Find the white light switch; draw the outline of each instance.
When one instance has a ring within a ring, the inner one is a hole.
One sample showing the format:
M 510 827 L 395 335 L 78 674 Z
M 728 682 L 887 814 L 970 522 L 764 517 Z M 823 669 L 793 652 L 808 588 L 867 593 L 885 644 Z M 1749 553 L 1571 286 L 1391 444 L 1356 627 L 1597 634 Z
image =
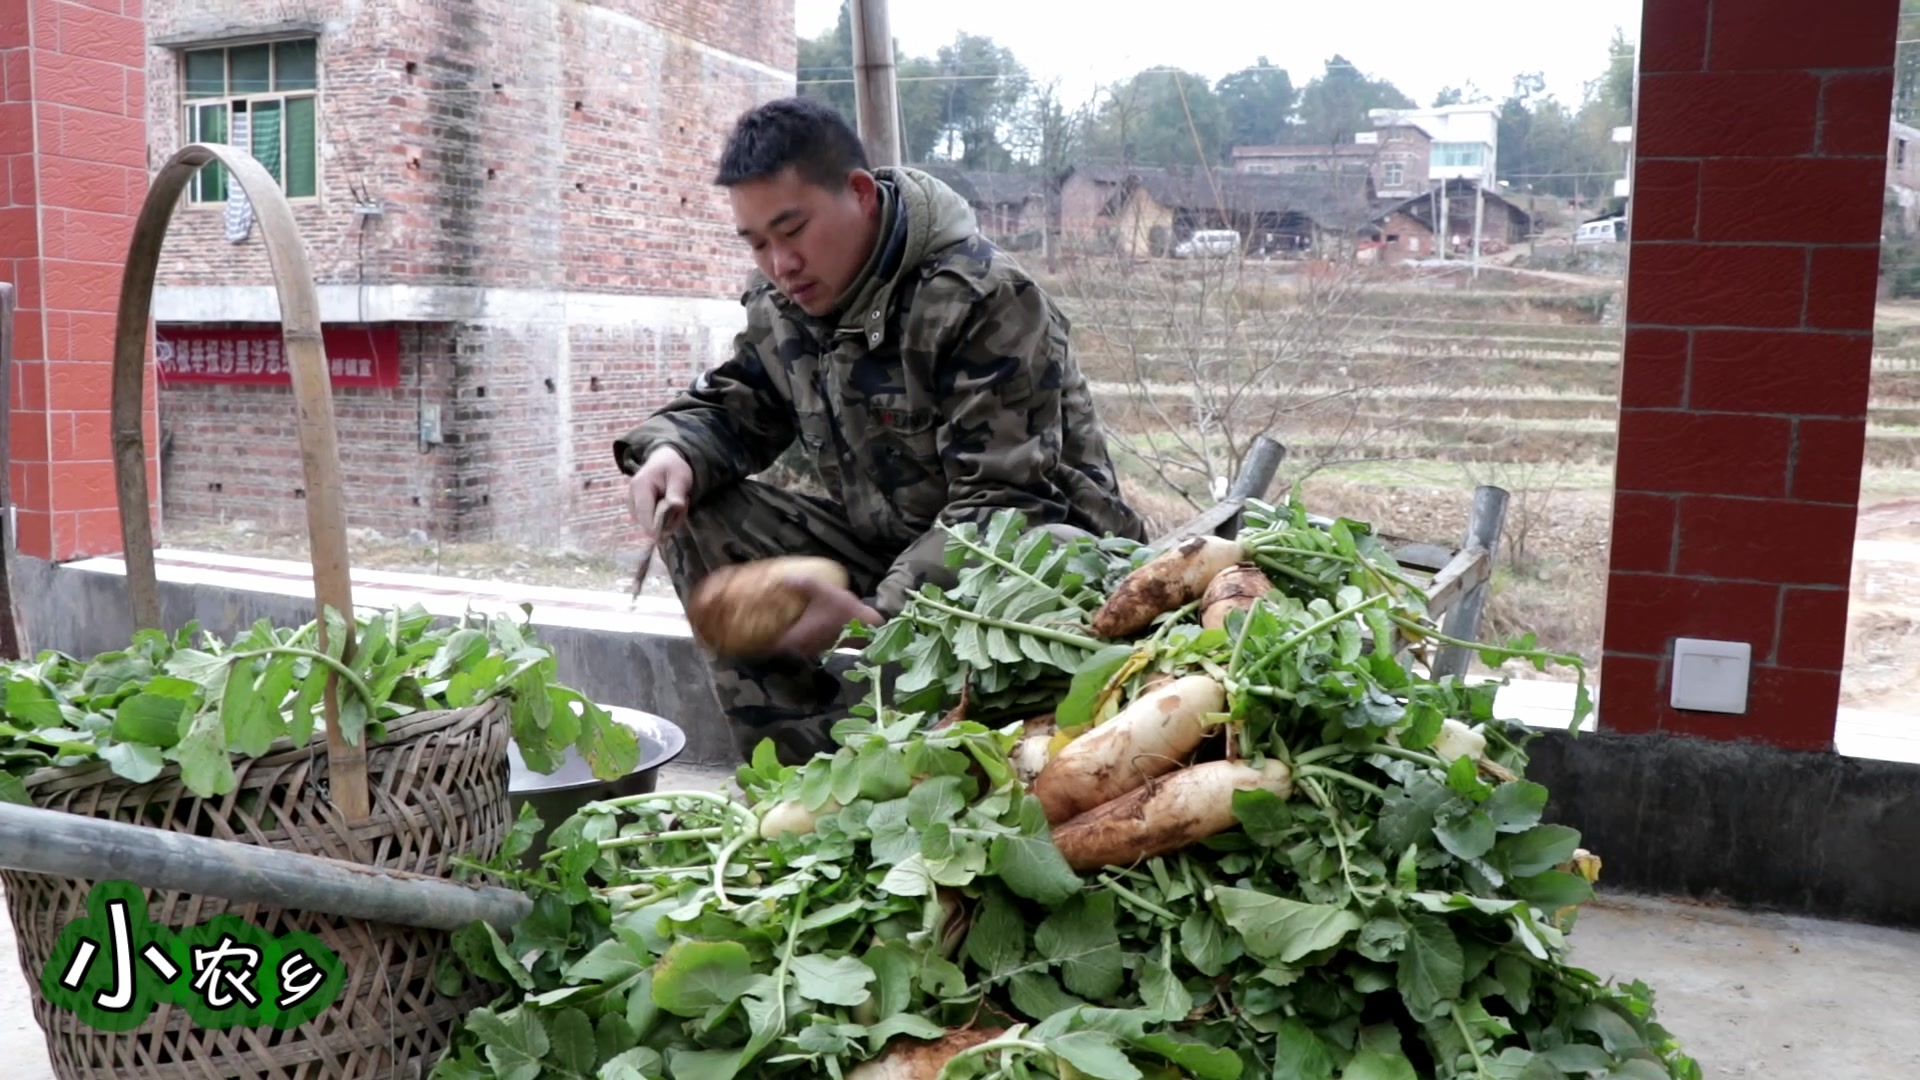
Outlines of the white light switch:
M 1747 704 L 1751 648 L 1750 643 L 1683 638 L 1675 640 L 1670 702 L 1674 709 L 1728 713 L 1745 713 Z

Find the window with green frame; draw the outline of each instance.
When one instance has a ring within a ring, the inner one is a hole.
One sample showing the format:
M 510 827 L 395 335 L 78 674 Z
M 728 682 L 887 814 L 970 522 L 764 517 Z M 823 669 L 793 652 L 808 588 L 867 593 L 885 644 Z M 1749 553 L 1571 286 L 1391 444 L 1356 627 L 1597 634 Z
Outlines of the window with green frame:
M 182 58 L 184 114 L 183 131 L 187 141 L 233 145 L 249 151 L 278 182 L 289 199 L 311 198 L 317 194 L 317 40 L 301 39 L 184 51 Z M 228 178 L 218 161 L 201 168 L 190 185 L 189 196 L 193 203 L 224 203 L 228 194 Z

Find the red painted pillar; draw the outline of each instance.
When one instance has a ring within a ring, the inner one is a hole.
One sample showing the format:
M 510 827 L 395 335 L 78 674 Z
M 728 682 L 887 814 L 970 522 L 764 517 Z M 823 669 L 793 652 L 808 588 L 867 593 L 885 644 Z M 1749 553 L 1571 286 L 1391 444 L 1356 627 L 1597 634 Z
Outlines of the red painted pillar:
M 1831 748 L 1843 660 L 1856 510 L 1863 456 L 1898 0 L 1848 0 L 1786 4 L 1749 0 L 1646 0 L 1644 9 L 1619 442 L 1600 717 L 1605 729 L 1756 740 L 1799 750 Z M 1746 714 L 1676 711 L 1668 703 L 1675 637 L 1747 641 L 1754 651 Z
M 147 188 L 145 116 L 145 33 L 140 0 L 86 4 L 56 0 L 0 0 L 0 61 L 4 66 L 5 101 L 0 104 L 0 154 L 5 201 L 0 207 L 0 278 L 15 284 L 17 301 L 11 392 L 9 477 L 20 551 L 42 558 L 60 560 L 121 550 L 110 441 L 110 374 L 120 277 L 131 230 Z M 150 481 L 155 480 L 153 388 L 149 380 L 146 406 Z

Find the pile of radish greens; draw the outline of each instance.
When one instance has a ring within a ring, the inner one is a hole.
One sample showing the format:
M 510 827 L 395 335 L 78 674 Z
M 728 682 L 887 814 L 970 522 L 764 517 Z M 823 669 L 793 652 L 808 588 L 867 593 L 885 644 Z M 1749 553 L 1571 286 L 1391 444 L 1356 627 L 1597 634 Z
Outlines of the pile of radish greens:
M 1494 685 L 1430 679 L 1419 656 L 1434 645 L 1466 645 L 1491 663 L 1575 666 L 1581 715 L 1590 708 L 1580 661 L 1520 641 L 1494 648 L 1440 634 L 1418 590 L 1363 524 L 1310 521 L 1299 506 L 1252 505 L 1236 542 L 1196 540 L 1159 552 L 1131 544 L 1047 538 L 1011 513 L 950 531 L 956 587 L 925 589 L 866 643 L 868 705 L 836 727 L 837 750 L 794 768 L 763 745 L 736 776 L 744 795 L 668 791 L 591 804 L 557 827 L 533 871 L 515 868 L 537 823 L 523 818 L 505 855 L 482 867 L 534 895 L 533 913 L 503 934 L 478 923 L 456 936 L 460 962 L 439 973 L 445 991 L 478 977 L 504 989 L 464 1019 L 436 1079 L 731 1080 L 744 1077 L 1284 1080 L 1552 1080 L 1559 1077 L 1698 1080 L 1700 1070 L 1656 1020 L 1647 986 L 1608 982 L 1567 962 L 1567 935 L 1599 869 L 1572 829 L 1541 821 L 1549 792 L 1525 778 L 1524 730 L 1492 718 Z
M 390 722 L 416 712 L 471 707 L 500 696 L 509 704 L 513 739 L 530 769 L 551 774 L 574 749 L 602 780 L 628 775 L 639 763 L 638 737 L 601 707 L 555 679 L 555 658 L 526 621 L 502 613 L 443 620 L 417 606 L 360 614 L 352 625 L 329 607 L 324 650 L 318 619 L 297 627 L 278 627 L 263 619 L 229 641 L 189 624 L 170 635 L 154 629 L 136 630 L 127 647 L 82 660 L 55 650 L 0 666 L 0 799 L 29 804 L 26 778 L 39 769 L 107 763 L 115 775 L 131 783 L 149 783 L 171 767 L 191 794 L 206 799 L 231 793 L 236 783 L 234 761 L 325 738 L 322 696 L 330 675 L 336 680 L 340 727 L 350 743 L 381 742 Z

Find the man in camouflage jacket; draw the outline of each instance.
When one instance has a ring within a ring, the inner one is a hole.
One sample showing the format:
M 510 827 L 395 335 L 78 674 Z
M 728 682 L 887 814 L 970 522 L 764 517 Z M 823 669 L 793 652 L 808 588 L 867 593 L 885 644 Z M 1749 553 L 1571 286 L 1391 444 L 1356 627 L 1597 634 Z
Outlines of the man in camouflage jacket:
M 753 249 L 758 272 L 742 300 L 748 318 L 731 357 L 615 443 L 616 461 L 631 480 L 633 513 L 646 530 L 661 498 L 687 501 L 685 520 L 669 517 L 660 550 L 683 602 L 699 579 L 720 566 L 776 556 L 822 554 L 846 566 L 855 591 L 811 587 L 808 611 L 774 657 L 713 657 L 716 692 L 744 755 L 766 737 L 790 763 L 832 747 L 828 729 L 862 693 L 822 660 L 851 619 L 873 626 L 899 613 L 908 595 L 928 582 L 951 585 L 940 523 L 981 522 L 1001 507 L 1021 510 L 1031 525 L 1077 534 L 1145 539 L 1143 521 L 1123 500 L 1087 384 L 1069 350 L 1067 320 L 1019 265 L 979 234 L 969 205 L 947 185 L 915 169 L 867 169 L 859 138 L 832 109 L 805 98 L 763 104 L 740 119 L 723 157 L 718 182 L 728 189 L 738 229 Z M 827 497 L 810 497 L 755 481 L 796 440 L 815 463 Z

